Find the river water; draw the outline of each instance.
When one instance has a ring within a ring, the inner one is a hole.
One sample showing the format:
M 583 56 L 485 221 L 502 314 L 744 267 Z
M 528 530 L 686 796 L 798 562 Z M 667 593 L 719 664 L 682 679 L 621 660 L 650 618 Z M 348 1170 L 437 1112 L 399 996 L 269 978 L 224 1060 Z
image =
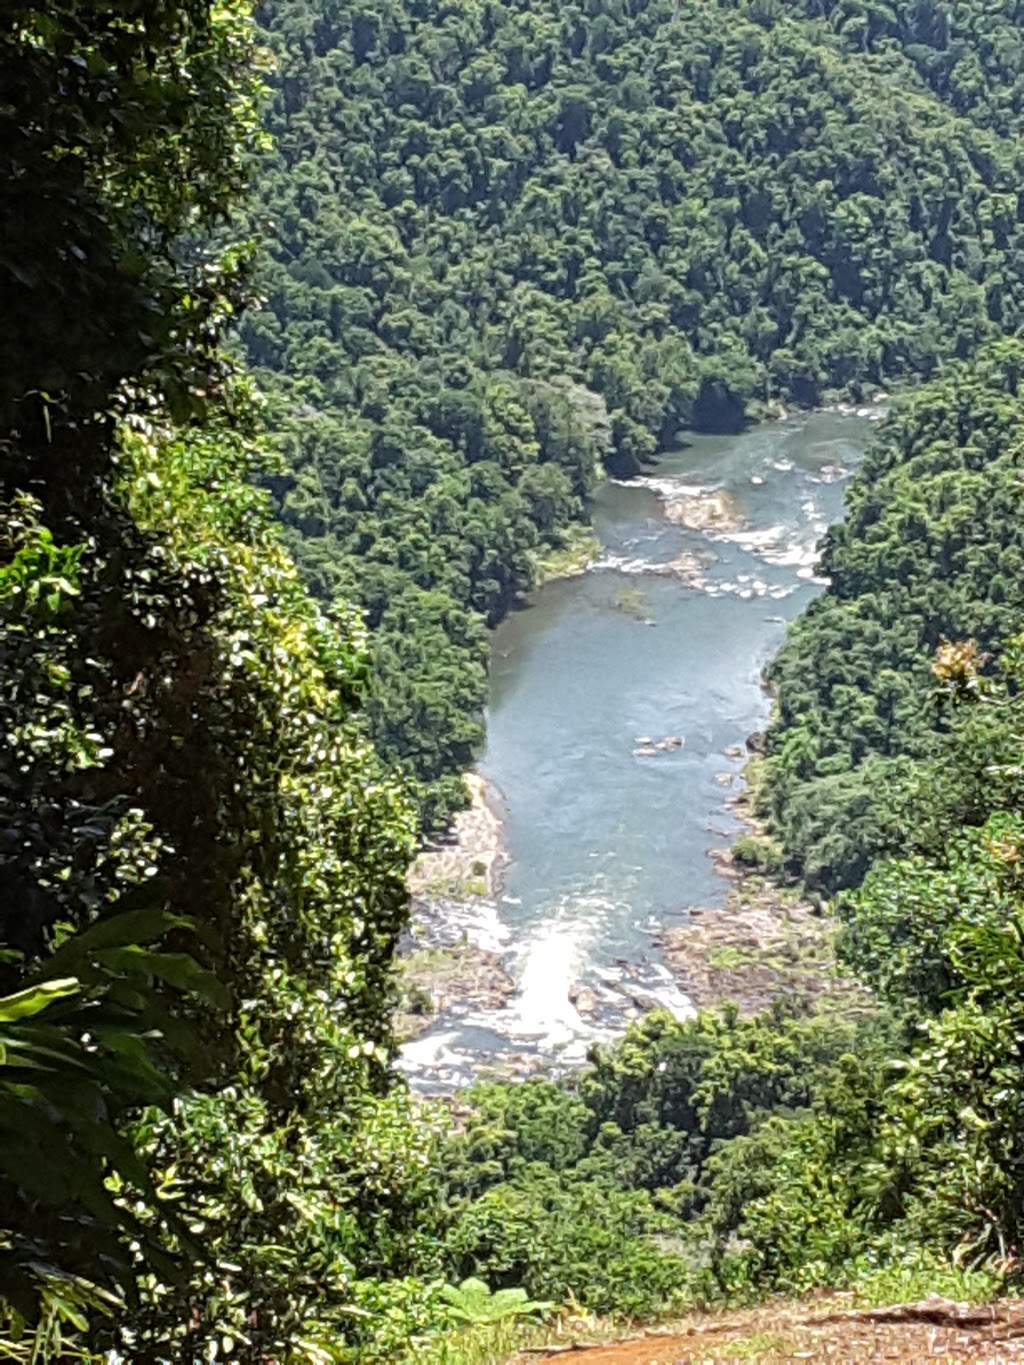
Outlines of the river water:
M 614 1036 L 637 1011 L 658 1003 L 684 1016 L 690 1007 L 659 960 L 655 937 L 659 927 L 685 922 L 689 907 L 722 905 L 728 885 L 716 872 L 710 850 L 730 843 L 740 830 L 726 802 L 739 789 L 745 738 L 765 725 L 770 705 L 759 679 L 791 620 L 821 588 L 814 578 L 817 543 L 829 523 L 841 516 L 844 478 L 857 462 L 881 408 L 854 414 L 823 412 L 753 429 L 737 437 L 698 437 L 660 460 L 651 478 L 603 485 L 595 500 L 594 523 L 603 551 L 587 574 L 547 584 L 511 615 L 493 635 L 487 747 L 478 766 L 499 796 L 510 860 L 499 902 L 478 907 L 466 924 L 469 939 L 503 951 L 518 993 L 506 1007 L 441 1018 L 404 1050 L 402 1065 L 414 1083 L 428 1088 L 463 1083 L 491 1064 L 578 1065 L 592 1042 Z M 689 525 L 671 520 L 672 504 Z

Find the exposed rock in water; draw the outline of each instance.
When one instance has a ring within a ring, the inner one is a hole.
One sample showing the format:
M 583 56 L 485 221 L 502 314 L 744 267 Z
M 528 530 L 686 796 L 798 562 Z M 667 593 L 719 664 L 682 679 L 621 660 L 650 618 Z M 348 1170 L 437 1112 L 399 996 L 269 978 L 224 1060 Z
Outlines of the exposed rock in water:
M 591 988 L 581 985 L 576 985 L 570 989 L 568 997 L 580 1015 L 585 1016 L 595 1014 L 600 1006 L 597 994 Z
M 734 495 L 724 490 L 715 490 L 675 496 L 667 495 L 665 501 L 665 515 L 671 521 L 690 530 L 729 533 L 741 531 L 745 524 Z
M 741 874 L 736 864 L 731 848 L 717 848 L 709 850 L 709 855 L 713 861 L 715 874 L 732 880 L 739 878 Z
M 670 735 L 656 741 L 646 736 L 637 737 L 634 741 L 635 746 L 632 751 L 633 757 L 646 758 L 657 757 L 662 754 L 681 748 L 685 742 L 682 736 Z
M 823 465 L 819 472 L 819 477 L 822 482 L 830 483 L 848 477 L 850 471 L 840 463 Z
M 710 564 L 714 562 L 715 556 L 709 554 L 684 551 L 674 558 L 663 563 L 654 563 L 648 566 L 647 571 L 658 576 L 678 578 L 692 588 L 703 590 L 708 586 L 706 571 Z M 667 516 L 674 520 L 669 510 L 671 503 L 666 503 Z
M 400 1003 L 395 1018 L 396 1035 L 403 1040 L 414 1038 L 432 1024 L 439 1012 L 470 1008 L 501 1009 L 515 993 L 515 985 L 503 965 L 502 955 L 467 943 L 448 947 L 430 947 L 417 949 L 400 959 Z

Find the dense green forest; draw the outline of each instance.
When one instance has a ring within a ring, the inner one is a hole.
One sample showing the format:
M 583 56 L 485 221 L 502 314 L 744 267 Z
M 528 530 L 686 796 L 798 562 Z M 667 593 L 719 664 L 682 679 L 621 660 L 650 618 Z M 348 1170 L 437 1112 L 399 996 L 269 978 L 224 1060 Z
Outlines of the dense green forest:
M 461 1360 L 466 1326 L 576 1306 L 635 1319 L 677 1306 L 868 1282 L 984 1294 L 1017 1281 L 1024 1218 L 1021 1040 L 1024 1027 L 1024 626 L 1020 604 L 1022 395 L 1019 151 L 1022 46 L 1012 3 L 598 4 L 593 6 L 267 3 L 258 30 L 242 0 L 63 0 L 7 6 L 0 21 L 0 302 L 6 322 L 0 397 L 0 1354 L 13 1361 L 286 1362 Z M 632 472 L 688 427 L 730 429 L 757 412 L 896 382 L 907 385 L 851 486 L 848 518 L 823 547 L 829 588 L 794 626 L 769 676 L 777 698 L 756 792 L 788 871 L 834 902 L 841 964 L 860 984 L 859 1005 L 788 998 L 753 1020 L 728 1007 L 685 1023 L 651 1014 L 569 1080 L 479 1086 L 452 1109 L 413 1101 L 393 1072 L 393 954 L 407 911 L 404 875 L 420 826 L 450 811 L 480 731 L 487 631 L 574 520 L 603 468 Z
M 876 852 L 905 847 L 919 836 L 905 808 L 922 782 L 920 760 L 933 761 L 949 719 L 924 703 L 937 653 L 944 641 L 974 640 L 980 653 L 998 652 L 1024 621 L 1024 538 L 1021 497 L 1023 345 L 1015 340 L 987 346 L 974 361 L 950 366 L 939 379 L 902 401 L 872 446 L 846 494 L 846 520 L 829 531 L 821 558 L 830 587 L 795 624 L 767 674 L 777 696 L 777 716 L 768 734 L 763 809 L 807 883 L 829 892 L 860 882 Z M 981 821 L 991 786 L 1008 784 L 981 766 L 969 792 L 951 782 L 933 793 L 935 803 L 973 823 Z M 1013 753 L 993 749 L 986 759 L 1012 765 Z
M 600 461 L 619 473 L 634 471 L 687 428 L 738 429 L 745 416 L 931 374 L 940 358 L 970 355 L 982 340 L 1018 328 L 1024 306 L 1024 224 L 1019 123 L 1021 46 L 1016 5 L 702 3 L 661 0 L 471 4 L 274 0 L 259 11 L 277 65 L 267 125 L 277 148 L 260 170 L 251 223 L 268 247 L 257 281 L 266 303 L 241 324 L 246 355 L 269 393 L 283 468 L 272 487 L 289 546 L 317 596 L 359 602 L 374 632 L 376 686 L 366 712 L 377 747 L 427 786 L 421 803 L 428 822 L 462 799 L 457 779 L 478 743 L 485 682 L 484 622 L 493 623 L 534 574 L 535 551 L 580 514 Z

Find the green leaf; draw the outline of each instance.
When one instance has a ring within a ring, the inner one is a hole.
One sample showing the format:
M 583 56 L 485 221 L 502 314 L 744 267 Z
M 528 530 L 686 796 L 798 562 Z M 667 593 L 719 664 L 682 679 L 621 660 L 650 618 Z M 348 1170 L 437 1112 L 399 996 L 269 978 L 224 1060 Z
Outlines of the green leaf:
M 81 984 L 76 978 L 70 977 L 46 982 L 28 987 L 17 993 L 0 999 L 0 1023 L 7 1023 L 37 1015 L 58 1000 L 77 995 L 81 992 Z
M 89 959 L 96 951 L 106 948 L 155 942 L 172 929 L 192 927 L 193 922 L 190 918 L 163 910 L 141 909 L 103 918 L 74 936 L 54 952 L 32 976 L 30 980 L 44 979 L 71 966 L 76 966 Z
M 186 954 L 149 951 L 135 945 L 127 945 L 121 948 L 104 950 L 95 954 L 96 960 L 106 966 L 131 973 L 142 972 L 156 977 L 181 990 L 192 993 L 222 1009 L 230 1008 L 231 994 L 214 973 L 199 966 L 193 958 Z

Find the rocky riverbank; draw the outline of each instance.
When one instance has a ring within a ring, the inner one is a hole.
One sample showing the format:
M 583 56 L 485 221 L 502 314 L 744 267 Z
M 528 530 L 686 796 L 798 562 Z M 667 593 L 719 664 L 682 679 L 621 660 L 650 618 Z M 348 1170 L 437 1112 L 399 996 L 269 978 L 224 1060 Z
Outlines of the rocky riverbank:
M 450 1090 L 485 1072 L 515 1077 L 564 1071 L 583 1062 L 588 1042 L 611 1042 L 634 1020 L 659 1007 L 685 1019 L 695 1010 L 734 1003 L 745 1016 L 760 1012 L 782 999 L 837 1003 L 846 1011 L 868 1006 L 864 994 L 836 970 L 834 922 L 792 890 L 762 874 L 774 848 L 752 822 L 748 789 L 732 793 L 723 804 L 750 829 L 732 847 L 711 850 L 717 872 L 732 882 L 725 906 L 689 908 L 686 923 L 652 932 L 649 953 L 637 961 L 617 960 L 593 967 L 583 978 L 568 982 L 560 1017 L 570 1022 L 567 1037 L 554 1047 L 511 1043 L 519 1034 L 519 991 L 515 946 L 500 911 L 501 873 L 508 859 L 502 842 L 499 798 L 479 777 L 471 776 L 472 806 L 459 817 L 449 839 L 423 851 L 410 875 L 414 914 L 400 950 L 400 999 L 395 1031 L 404 1044 L 419 1040 L 405 1055 L 409 1074 L 428 1089 Z M 452 1030 L 470 1024 L 479 1033 L 474 1057 L 451 1051 Z M 748 750 L 731 745 L 723 756 L 739 760 Z M 721 774 L 735 784 L 743 779 L 737 770 Z
M 448 833 L 436 841 L 426 844 L 413 864 L 408 875 L 408 886 L 414 902 L 439 896 L 460 898 L 474 896 L 492 897 L 498 893 L 502 871 L 507 862 L 507 854 L 503 843 L 500 798 L 479 774 L 469 773 L 463 778 L 470 796 L 470 806 L 457 814 Z
M 763 737 L 757 733 L 749 737 L 745 746 L 732 746 L 725 751 L 727 758 L 747 758 L 743 771 L 720 775 L 743 785 L 726 799 L 725 805 L 747 830 L 729 847 L 710 850 L 717 874 L 733 882 L 724 908 L 691 907 L 686 924 L 665 929 L 656 937 L 665 961 L 678 984 L 698 1009 L 715 1008 L 731 1002 L 745 1015 L 758 1014 L 779 1000 L 799 998 L 809 1002 L 834 1001 L 849 1009 L 868 1006 L 868 996 L 855 982 L 839 973 L 835 951 L 836 921 L 782 882 L 782 852 L 768 836 L 754 813 L 761 772 L 759 755 Z
M 417 1090 L 444 1094 L 494 1069 L 518 1077 L 538 1068 L 556 1075 L 584 1065 L 589 1047 L 613 1042 L 639 1014 L 659 1007 L 685 1019 L 694 1008 L 732 997 L 748 1012 L 785 993 L 829 992 L 833 958 L 826 922 L 786 890 L 775 905 L 762 875 L 781 870 L 781 854 L 769 839 L 736 826 L 747 752 L 735 739 L 766 721 L 756 673 L 782 634 L 779 628 L 811 595 L 820 529 L 838 515 L 841 469 L 855 466 L 865 433 L 846 417 L 823 415 L 750 432 L 733 442 L 697 437 L 641 479 L 610 481 L 594 501 L 601 546 L 590 572 L 537 593 L 500 627 L 495 643 L 486 770 L 508 789 L 509 831 L 518 865 L 502 878 L 501 800 L 476 798 L 451 838 L 428 850 L 414 872 L 415 921 L 406 939 L 404 1046 L 399 1064 Z M 661 628 L 635 631 L 624 615 Z
M 460 1013 L 472 1008 L 499 1010 L 512 996 L 516 987 L 504 965 L 506 936 L 500 924 L 495 901 L 507 859 L 502 834 L 499 797 L 479 774 L 471 773 L 465 776 L 471 804 L 457 815 L 447 836 L 424 847 L 409 871 L 408 882 L 412 903 L 410 922 L 398 949 L 399 1004 L 395 1020 L 396 1034 L 403 1043 L 421 1034 L 442 1011 Z
M 415 939 L 399 959 L 400 997 L 395 1017 L 396 1036 L 404 1043 L 420 1035 L 442 1011 L 464 1011 L 470 1008 L 497 1010 L 506 1004 L 514 993 L 514 983 L 503 965 L 503 954 L 466 942 L 446 945 L 415 946 Z
M 761 878 L 741 877 L 723 908 L 692 908 L 688 924 L 663 930 L 657 937 L 665 960 L 681 988 L 698 1008 L 715 1008 L 731 1001 L 745 1016 L 760 1013 L 778 1000 L 799 998 L 809 1001 L 840 1000 L 852 1007 L 867 1000 L 855 983 L 839 974 L 835 963 L 835 922 L 789 891 Z

